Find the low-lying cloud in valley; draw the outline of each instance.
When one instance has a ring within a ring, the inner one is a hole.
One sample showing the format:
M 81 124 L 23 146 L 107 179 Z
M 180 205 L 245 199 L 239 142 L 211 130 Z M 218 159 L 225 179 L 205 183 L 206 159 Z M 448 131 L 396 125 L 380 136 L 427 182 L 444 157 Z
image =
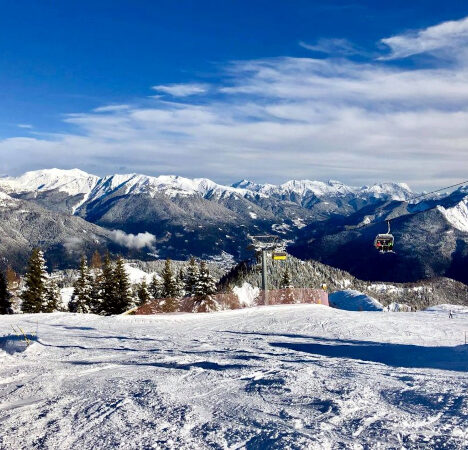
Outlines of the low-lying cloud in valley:
M 119 245 L 129 248 L 129 249 L 140 250 L 146 247 L 149 249 L 154 250 L 154 245 L 156 241 L 156 237 L 152 234 L 148 232 L 141 233 L 135 234 L 128 234 L 121 230 L 112 230 L 110 234 L 110 238 Z

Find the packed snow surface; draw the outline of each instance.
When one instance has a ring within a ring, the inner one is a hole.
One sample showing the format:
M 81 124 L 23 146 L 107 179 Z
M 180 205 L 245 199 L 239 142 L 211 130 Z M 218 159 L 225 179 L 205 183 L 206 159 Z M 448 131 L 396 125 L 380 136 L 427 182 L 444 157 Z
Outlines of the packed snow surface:
M 350 311 L 383 311 L 383 305 L 374 298 L 355 290 L 344 290 L 335 292 L 329 295 L 329 302 L 333 307 Z
M 466 317 L 449 319 L 446 312 L 393 313 L 344 311 L 317 305 L 282 305 L 206 314 L 188 314 L 104 317 L 62 313 L 0 317 L 0 344 L 8 348 L 0 353 L 0 449 L 7 449 L 151 449 L 242 449 L 315 449 L 374 448 L 411 449 L 436 448 L 463 449 L 468 443 L 468 346 L 463 345 Z M 17 336 L 12 336 L 12 324 L 37 337 L 37 341 L 26 347 Z

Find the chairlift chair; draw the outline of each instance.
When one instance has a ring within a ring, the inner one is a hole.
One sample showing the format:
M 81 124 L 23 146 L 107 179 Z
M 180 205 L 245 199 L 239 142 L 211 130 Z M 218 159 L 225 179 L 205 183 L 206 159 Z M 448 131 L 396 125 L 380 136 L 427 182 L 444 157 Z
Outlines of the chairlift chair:
M 388 229 L 387 233 L 383 234 L 378 234 L 375 239 L 374 241 L 374 245 L 377 250 L 381 253 L 384 253 L 393 252 L 394 242 L 394 237 L 390 232 L 390 220 L 388 220 L 387 219 Z

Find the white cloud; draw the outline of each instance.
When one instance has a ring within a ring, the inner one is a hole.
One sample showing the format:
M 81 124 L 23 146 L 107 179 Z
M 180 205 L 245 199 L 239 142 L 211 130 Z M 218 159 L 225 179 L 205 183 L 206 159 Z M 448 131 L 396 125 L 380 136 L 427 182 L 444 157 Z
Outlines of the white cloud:
M 186 97 L 185 102 L 141 99 L 128 108 L 111 109 L 107 106 L 94 111 L 68 115 L 65 120 L 79 128 L 77 133 L 37 135 L 33 138 L 19 137 L 0 140 L 0 173 L 13 173 L 36 168 L 77 166 L 92 173 L 105 174 L 122 171 L 155 174 L 170 173 L 193 177 L 208 177 L 224 184 L 246 177 L 260 181 L 281 182 L 291 178 L 339 179 L 350 184 L 368 184 L 380 181 L 406 181 L 415 189 L 446 185 L 466 177 L 468 138 L 468 66 L 460 59 L 448 65 L 436 58 L 431 68 L 403 68 L 380 61 L 356 62 L 344 59 L 289 58 L 285 57 L 231 63 L 226 69 L 226 75 L 215 97 L 203 96 L 192 102 Z
M 153 90 L 171 95 L 175 97 L 185 97 L 205 93 L 207 90 L 207 85 L 203 84 L 193 83 L 184 84 L 180 83 L 179 84 L 161 85 L 157 85 L 152 87 Z
M 17 124 L 17 127 L 25 129 L 32 129 L 33 127 L 32 125 L 28 124 Z
M 448 21 L 420 30 L 410 32 L 388 38 L 382 39 L 381 42 L 390 48 L 391 54 L 380 58 L 383 59 L 396 59 L 403 58 L 418 54 L 444 51 L 446 57 L 455 50 L 464 47 L 468 44 L 468 17 L 455 21 Z
M 140 250 L 146 247 L 153 249 L 154 244 L 156 241 L 156 237 L 152 234 L 148 232 L 140 233 L 136 234 L 128 234 L 123 231 L 119 230 L 113 230 L 110 235 L 111 239 L 115 242 L 121 245 L 130 249 Z
M 301 41 L 299 43 L 300 46 L 306 49 L 320 53 L 331 54 L 335 56 L 339 55 L 343 55 L 347 56 L 359 54 L 368 54 L 365 51 L 346 39 L 340 38 L 319 38 L 316 42 L 312 44 Z
M 122 111 L 126 110 L 130 108 L 130 106 L 125 104 L 122 104 L 118 105 L 108 105 L 99 107 L 94 109 L 93 111 L 96 112 L 107 112 Z

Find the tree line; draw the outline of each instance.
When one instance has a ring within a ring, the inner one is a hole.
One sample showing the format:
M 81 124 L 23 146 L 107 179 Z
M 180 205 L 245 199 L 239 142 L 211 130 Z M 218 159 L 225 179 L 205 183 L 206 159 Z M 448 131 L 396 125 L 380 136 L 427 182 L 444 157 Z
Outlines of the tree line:
M 94 252 L 89 265 L 85 256 L 81 258 L 78 276 L 73 285 L 73 293 L 68 305 L 68 311 L 78 313 L 91 313 L 105 315 L 120 314 L 150 301 L 156 301 L 158 310 L 162 312 L 174 312 L 179 310 L 183 299 L 192 298 L 193 311 L 210 311 L 217 310 L 218 306 L 213 296 L 217 292 L 216 281 L 210 274 L 206 263 L 202 261 L 199 263 L 192 257 L 186 268 L 174 273 L 171 260 L 167 259 L 160 275 L 154 274 L 149 284 L 144 279 L 138 285 L 131 285 L 124 261 L 120 256 L 113 261 L 108 253 L 102 261 L 100 253 Z M 63 310 L 60 291 L 56 282 L 48 273 L 43 253 L 40 249 L 34 249 L 31 254 L 24 280 L 24 286 L 19 296 L 22 301 L 22 313 L 42 313 Z M 4 274 L 0 273 L 0 314 L 12 314 L 11 295 L 8 289 L 8 282 Z

